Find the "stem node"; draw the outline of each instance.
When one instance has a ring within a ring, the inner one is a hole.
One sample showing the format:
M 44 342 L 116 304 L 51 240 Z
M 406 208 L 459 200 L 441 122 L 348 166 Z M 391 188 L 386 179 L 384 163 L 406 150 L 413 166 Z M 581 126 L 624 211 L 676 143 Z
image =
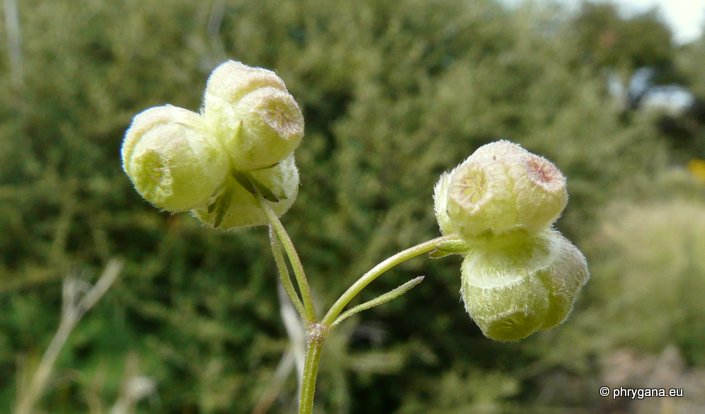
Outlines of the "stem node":
M 312 323 L 308 325 L 306 338 L 307 340 L 307 345 L 310 345 L 311 343 L 322 344 L 328 333 L 329 326 L 325 325 L 322 323 Z

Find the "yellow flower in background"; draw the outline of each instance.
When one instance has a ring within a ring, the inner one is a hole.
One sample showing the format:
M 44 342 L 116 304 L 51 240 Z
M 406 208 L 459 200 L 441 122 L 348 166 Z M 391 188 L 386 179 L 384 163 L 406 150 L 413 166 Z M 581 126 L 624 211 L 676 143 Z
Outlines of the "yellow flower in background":
M 688 164 L 688 169 L 693 176 L 694 176 L 705 183 L 705 160 L 699 159 L 691 159 Z

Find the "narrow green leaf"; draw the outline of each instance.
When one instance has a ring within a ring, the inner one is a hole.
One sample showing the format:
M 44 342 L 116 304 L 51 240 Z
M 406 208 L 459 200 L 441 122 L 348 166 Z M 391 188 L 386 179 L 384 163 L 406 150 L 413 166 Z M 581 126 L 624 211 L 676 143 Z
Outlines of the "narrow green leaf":
M 270 165 L 254 169 L 254 171 L 266 170 L 267 169 L 273 168 L 280 164 L 280 162 L 277 162 Z
M 215 210 L 218 200 L 222 194 L 224 188 L 229 180 L 225 180 L 223 184 L 222 182 L 213 192 L 210 197 L 213 201 L 207 206 L 207 211 L 210 215 Z
M 356 306 L 344 312 L 333 322 L 331 326 L 335 326 L 347 318 L 360 312 L 380 305 L 390 301 L 402 295 L 423 281 L 426 276 L 419 276 L 384 294 L 376 298 Z
M 237 181 L 241 185 L 249 192 L 255 195 L 259 193 L 267 200 L 271 202 L 278 202 L 286 197 L 279 197 L 264 184 L 259 181 L 250 173 L 233 170 L 231 174 Z
M 231 174 L 241 186 L 245 188 L 246 190 L 254 195 L 257 194 L 257 190 L 250 180 L 251 177 L 246 173 L 235 170 L 231 170 Z
M 215 202 L 216 206 L 215 211 L 216 216 L 214 222 L 214 227 L 217 228 L 221 223 L 224 216 L 228 209 L 232 199 L 232 188 L 228 187 L 220 197 Z
M 276 202 L 280 201 L 280 197 L 276 196 L 268 187 L 259 181 L 252 175 L 247 175 L 251 183 L 262 196 L 267 200 L 271 202 Z

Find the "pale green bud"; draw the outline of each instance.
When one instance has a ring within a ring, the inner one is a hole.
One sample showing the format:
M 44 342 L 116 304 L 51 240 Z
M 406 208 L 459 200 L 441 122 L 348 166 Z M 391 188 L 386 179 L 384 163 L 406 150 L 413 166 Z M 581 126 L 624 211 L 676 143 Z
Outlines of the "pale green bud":
M 534 274 L 541 269 L 548 266 L 549 256 L 549 244 L 542 238 L 533 237 L 514 241 L 505 239 L 503 244 L 482 245 L 470 251 L 466 256 L 461 267 L 461 294 L 467 311 L 485 335 L 489 338 L 500 341 L 515 341 L 525 338 L 540 329 L 543 325 L 545 316 L 549 306 L 549 294 L 547 288 Z
M 462 297 L 467 311 L 487 337 L 500 341 L 514 341 L 522 339 L 537 331 L 553 327 L 566 319 L 581 287 L 586 283 L 588 276 L 587 265 L 581 253 L 555 230 L 547 230 L 531 237 L 513 237 L 501 238 L 486 244 L 481 244 L 467 254 L 461 267 Z
M 589 279 L 589 273 L 585 256 L 571 243 L 556 231 L 556 236 L 551 238 L 553 259 L 551 265 L 537 274 L 549 291 L 549 306 L 542 329 L 549 329 L 565 321 L 572 310 L 574 302 L 579 292 Z
M 218 66 L 209 77 L 205 91 L 203 112 L 204 116 L 225 149 L 235 170 L 246 171 L 269 167 L 284 159 L 294 151 L 299 144 L 304 134 L 304 119 L 298 104 L 287 90 L 282 80 L 273 72 L 265 69 L 249 67 L 238 62 L 228 61 Z
M 205 205 L 210 197 L 226 176 L 229 169 L 229 162 L 219 143 L 211 137 L 201 116 L 185 109 L 167 105 L 148 109 L 135 116 L 125 136 L 121 150 L 123 168 L 140 195 L 157 207 L 172 212 L 185 211 Z
M 449 173 L 443 173 L 434 188 L 434 210 L 440 230 L 443 235 L 448 235 L 457 233 L 457 230 L 448 216 L 447 209 L 447 200 L 448 186 L 450 179 Z
M 442 176 L 436 187 L 435 202 L 436 215 L 442 232 L 455 232 L 468 239 L 484 236 L 498 235 L 519 230 L 530 233 L 540 231 L 550 226 L 559 216 L 567 202 L 566 180 L 560 171 L 548 160 L 528 152 L 518 145 L 505 141 L 499 141 L 481 147 L 472 155 L 446 176 Z M 440 182 L 447 179 L 447 183 Z
M 514 203 L 513 187 L 503 165 L 497 162 L 485 161 L 475 161 L 468 159 L 451 172 L 448 187 L 446 211 L 449 219 L 459 234 L 468 239 L 482 235 L 495 235 L 518 229 L 516 222 L 517 215 Z
M 267 217 L 260 207 L 254 194 L 233 176 L 228 176 L 218 196 L 213 199 L 208 207 L 200 208 L 193 211 L 195 217 L 212 228 L 232 229 L 264 225 L 269 223 Z M 273 167 L 248 172 L 249 176 L 256 181 L 260 188 L 264 188 L 276 201 L 268 201 L 277 216 L 282 216 L 293 204 L 298 194 L 299 178 L 298 170 L 295 163 L 293 154 Z

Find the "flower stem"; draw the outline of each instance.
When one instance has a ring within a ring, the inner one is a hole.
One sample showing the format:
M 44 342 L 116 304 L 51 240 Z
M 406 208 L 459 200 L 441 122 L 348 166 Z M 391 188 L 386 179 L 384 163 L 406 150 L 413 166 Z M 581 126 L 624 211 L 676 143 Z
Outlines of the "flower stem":
M 301 261 L 290 237 L 279 219 L 267 200 L 265 200 L 261 194 L 257 193 L 256 196 L 260 206 L 267 217 L 273 230 L 280 242 L 289 259 L 302 298 L 306 320 L 310 323 L 316 322 L 315 312 L 310 289 Z
M 368 285 L 388 270 L 402 263 L 425 253 L 431 252 L 444 244 L 455 241 L 452 236 L 439 237 L 419 244 L 404 250 L 386 259 L 375 266 L 357 280 L 353 285 L 349 287 L 331 307 L 321 322 L 317 322 L 310 289 L 303 267 L 297 252 L 286 230 L 269 203 L 258 191 L 255 195 L 260 206 L 270 222 L 270 236 L 271 246 L 282 282 L 295 307 L 306 321 L 307 336 L 306 351 L 299 403 L 299 414 L 313 414 L 313 408 L 316 384 L 322 349 L 329 330 L 346 306 Z M 301 296 L 300 300 L 295 291 L 281 253 L 282 247 L 290 262 Z
M 282 285 L 293 305 L 299 314 L 300 318 L 305 320 L 305 309 L 301 300 L 297 294 L 294 287 L 282 252 L 280 243 L 277 238 L 271 226 L 270 225 L 269 233 L 270 245 Z
M 322 329 L 321 325 L 317 324 L 313 324 L 309 327 L 307 348 L 306 352 L 301 392 L 299 403 L 299 414 L 312 414 L 315 394 L 316 383 L 322 348 L 326 335 L 325 329 Z
M 325 326 L 330 326 L 340 314 L 348 303 L 358 295 L 364 288 L 381 275 L 392 268 L 402 263 L 425 253 L 431 252 L 443 243 L 452 240 L 452 237 L 446 236 L 442 236 L 416 245 L 397 253 L 376 265 L 356 281 L 353 285 L 349 287 L 331 307 L 321 322 Z

